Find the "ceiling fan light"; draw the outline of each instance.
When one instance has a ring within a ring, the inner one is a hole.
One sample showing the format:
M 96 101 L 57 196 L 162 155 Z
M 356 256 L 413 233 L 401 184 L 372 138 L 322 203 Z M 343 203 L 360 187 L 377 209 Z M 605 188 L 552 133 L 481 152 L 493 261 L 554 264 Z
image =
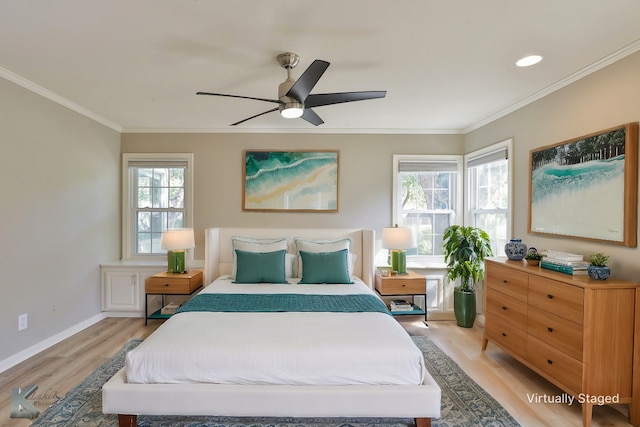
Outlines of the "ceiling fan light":
M 283 118 L 298 118 L 302 116 L 304 111 L 304 106 L 297 102 L 291 102 L 284 105 L 280 112 Z
M 515 64 L 519 67 L 526 67 L 534 65 L 538 63 L 542 60 L 542 56 L 538 55 L 532 55 L 521 58 Z

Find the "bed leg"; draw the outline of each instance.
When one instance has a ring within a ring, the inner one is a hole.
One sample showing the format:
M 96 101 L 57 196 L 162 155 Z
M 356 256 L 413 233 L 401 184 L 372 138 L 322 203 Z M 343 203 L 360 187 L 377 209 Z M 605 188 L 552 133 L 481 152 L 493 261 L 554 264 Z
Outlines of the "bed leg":
M 118 414 L 118 423 L 119 427 L 136 427 L 137 425 L 137 415 Z
M 416 417 L 415 422 L 416 427 L 431 427 L 431 418 L 417 418 Z

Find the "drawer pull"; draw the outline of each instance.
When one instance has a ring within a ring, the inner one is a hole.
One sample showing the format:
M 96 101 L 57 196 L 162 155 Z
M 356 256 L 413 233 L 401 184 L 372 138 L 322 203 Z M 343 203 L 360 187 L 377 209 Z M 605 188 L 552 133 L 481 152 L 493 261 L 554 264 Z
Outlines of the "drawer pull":
M 550 333 L 553 332 L 553 328 L 552 327 L 548 327 L 547 329 L 549 333 L 550 331 Z
M 547 298 L 549 299 L 553 299 L 553 295 L 551 294 L 547 294 Z
M 502 310 L 505 310 L 506 312 L 507 308 L 506 306 L 502 306 L 502 308 L 501 306 Z
M 505 278 L 503 281 L 504 284 L 507 284 L 508 282 Z
M 505 337 L 507 336 L 507 334 L 503 332 L 503 333 L 500 334 Z
M 171 285 L 169 283 L 165 283 L 166 284 L 163 286 L 167 286 L 167 287 Z
M 549 359 L 548 358 L 547 363 L 550 365 L 554 364 L 553 363 L 553 361 Z

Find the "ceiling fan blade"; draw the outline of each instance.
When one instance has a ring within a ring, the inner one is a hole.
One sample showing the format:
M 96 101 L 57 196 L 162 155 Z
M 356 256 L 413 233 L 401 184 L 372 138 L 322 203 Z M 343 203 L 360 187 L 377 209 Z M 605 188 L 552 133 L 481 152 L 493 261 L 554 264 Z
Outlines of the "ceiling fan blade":
M 279 107 L 277 107 L 272 109 L 255 115 L 237 122 L 236 122 L 230 125 L 233 126 L 235 126 L 240 124 L 257 117 L 267 114 L 271 112 L 278 111 L 279 109 Z
M 316 126 L 323 124 L 324 122 L 314 111 L 308 108 L 305 108 L 301 117 L 303 119 L 312 124 Z
M 317 94 L 309 95 L 304 103 L 305 107 L 309 108 L 334 104 L 357 101 L 367 100 L 371 99 L 384 98 L 386 95 L 386 91 L 363 91 L 361 92 L 351 92 L 337 93 Z
M 330 63 L 322 60 L 315 60 L 303 73 L 289 90 L 286 94 L 286 96 L 296 99 L 301 103 L 305 103 L 305 101 L 309 95 L 309 94 L 327 68 L 329 67 Z
M 283 103 L 279 100 L 262 98 L 234 95 L 217 93 L 203 92 L 198 92 L 195 94 L 200 95 L 204 95 L 217 96 L 228 97 L 246 99 L 256 100 L 276 103 L 280 104 Z

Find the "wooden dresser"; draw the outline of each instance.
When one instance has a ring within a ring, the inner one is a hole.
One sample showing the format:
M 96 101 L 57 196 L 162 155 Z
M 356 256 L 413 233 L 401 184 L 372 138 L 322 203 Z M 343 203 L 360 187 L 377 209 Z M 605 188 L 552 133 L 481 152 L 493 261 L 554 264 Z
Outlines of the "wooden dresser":
M 621 403 L 630 405 L 630 423 L 635 426 L 640 426 L 640 352 L 634 352 L 634 340 L 640 339 L 640 321 L 635 317 L 636 309 L 640 310 L 640 284 L 610 278 L 605 281 L 594 281 L 585 276 L 573 276 L 529 266 L 524 262 L 497 257 L 485 260 L 485 327 L 482 351 L 490 341 L 539 374 L 572 396 L 582 405 L 583 426 L 590 426 L 593 406 L 603 403 Z

